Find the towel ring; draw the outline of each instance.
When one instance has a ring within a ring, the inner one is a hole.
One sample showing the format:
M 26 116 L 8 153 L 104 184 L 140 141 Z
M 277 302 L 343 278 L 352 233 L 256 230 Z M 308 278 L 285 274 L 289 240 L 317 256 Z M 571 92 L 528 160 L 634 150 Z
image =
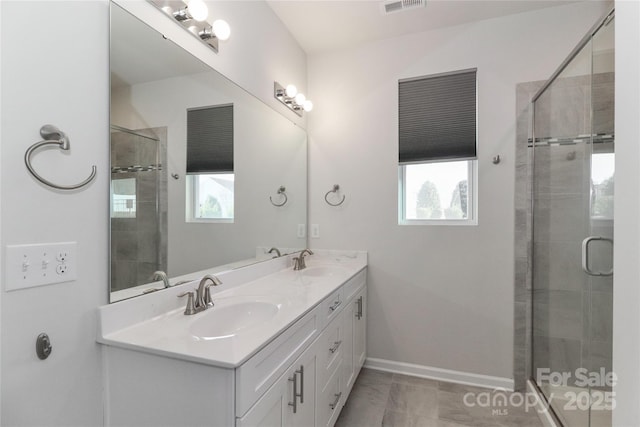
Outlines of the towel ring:
M 288 200 L 288 198 L 285 192 L 286 190 L 287 189 L 283 186 L 280 186 L 277 192 L 277 194 L 281 195 L 284 197 L 284 201 L 282 203 L 278 204 L 274 202 L 271 196 L 270 195 L 270 200 L 273 206 L 280 207 L 286 204 Z
M 91 182 L 96 176 L 96 166 L 93 164 L 91 173 L 89 177 L 80 183 L 73 185 L 59 185 L 51 182 L 39 175 L 34 169 L 31 164 L 31 157 L 34 152 L 41 147 L 48 145 L 57 145 L 62 150 L 70 150 L 70 143 L 66 134 L 58 129 L 56 126 L 46 124 L 41 127 L 40 134 L 44 139 L 44 140 L 34 144 L 27 149 L 24 159 L 28 170 L 37 180 L 46 185 L 55 189 L 64 190 L 74 190 L 85 186 Z
M 329 194 L 333 193 L 337 193 L 341 187 L 337 184 L 335 184 L 332 189 L 325 194 L 325 202 L 331 206 L 340 206 L 345 200 L 346 196 L 344 195 L 343 195 L 341 200 L 337 203 L 331 203 L 328 199 Z

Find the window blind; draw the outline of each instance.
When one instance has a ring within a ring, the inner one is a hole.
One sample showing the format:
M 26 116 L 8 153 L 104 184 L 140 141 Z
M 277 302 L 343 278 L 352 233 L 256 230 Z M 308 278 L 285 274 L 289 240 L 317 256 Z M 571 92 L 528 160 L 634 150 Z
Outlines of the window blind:
M 477 117 L 476 110 L 477 100 L 476 95 L 476 69 L 475 69 L 399 81 L 399 164 L 452 159 L 476 159 L 476 126 Z
M 210 107 L 187 109 L 187 174 L 206 173 L 233 172 L 234 167 L 233 158 L 233 104 Z

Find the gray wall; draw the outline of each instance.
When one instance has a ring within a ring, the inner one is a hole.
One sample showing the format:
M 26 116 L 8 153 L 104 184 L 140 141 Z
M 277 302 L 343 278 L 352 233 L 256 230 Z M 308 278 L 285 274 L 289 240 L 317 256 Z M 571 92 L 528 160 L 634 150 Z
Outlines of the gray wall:
M 362 248 L 369 251 L 369 356 L 379 359 L 504 378 L 513 378 L 515 139 L 515 89 L 518 82 L 546 79 L 596 20 L 605 12 L 606 4 L 597 2 L 582 2 L 574 4 L 370 43 L 355 48 L 309 56 L 309 94 L 316 106 L 309 116 L 310 138 L 310 223 L 320 224 L 321 238 L 311 240 L 312 247 L 342 249 Z M 399 226 L 398 221 L 397 83 L 400 79 L 474 67 L 478 68 L 479 119 L 478 184 L 478 226 Z M 347 201 L 339 208 L 328 207 L 322 196 L 337 182 Z M 499 165 L 492 165 L 492 157 L 499 154 L 503 160 Z

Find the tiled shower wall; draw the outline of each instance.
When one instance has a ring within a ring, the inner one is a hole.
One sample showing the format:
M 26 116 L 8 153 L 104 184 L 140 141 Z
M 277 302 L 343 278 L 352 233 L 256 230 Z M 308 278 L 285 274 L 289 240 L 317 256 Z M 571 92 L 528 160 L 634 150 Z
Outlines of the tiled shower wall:
M 115 291 L 150 282 L 153 272 L 157 270 L 167 271 L 167 214 L 168 210 L 166 160 L 167 162 L 167 128 L 138 129 L 134 132 L 153 137 L 159 141 L 157 142 L 125 132 L 112 132 L 111 137 L 111 166 L 127 167 L 136 165 L 145 166 L 153 165 L 160 161 L 160 169 L 153 171 L 143 171 L 112 174 L 112 178 L 136 178 L 136 214 L 134 218 L 111 218 L 111 290 Z M 159 149 L 158 159 L 156 153 Z
M 531 232 L 532 228 L 531 207 L 531 151 L 528 147 L 528 139 L 532 133 L 532 113 L 531 99 L 540 88 L 544 82 L 529 82 L 518 84 L 516 88 L 516 110 L 517 124 L 516 128 L 515 221 L 515 246 L 514 335 L 514 390 L 524 390 L 527 380 L 531 375 L 531 309 L 532 305 L 531 262 Z
M 527 378 L 536 375 L 531 370 L 533 354 L 538 365 L 562 372 L 573 372 L 581 366 L 595 371 L 601 367 L 611 371 L 612 278 L 597 278 L 588 276 L 581 270 L 581 241 L 588 235 L 612 237 L 613 225 L 611 221 L 590 218 L 589 211 L 590 193 L 588 172 L 590 152 L 606 151 L 607 147 L 597 144 L 556 145 L 536 150 L 536 191 L 535 207 L 537 244 L 532 246 L 532 152 L 527 143 L 532 133 L 531 107 L 530 100 L 544 82 L 520 83 L 516 89 L 517 119 L 515 225 L 514 381 L 516 389 L 523 390 Z M 600 73 L 592 77 L 583 76 L 560 79 L 555 82 L 551 96 L 555 108 L 547 111 L 542 104 L 536 113 L 537 136 L 563 137 L 591 134 L 591 122 L 595 133 L 613 133 L 613 73 Z M 594 249 L 593 257 L 596 262 L 607 257 L 607 247 Z M 532 275 L 536 276 L 536 290 L 532 285 Z M 591 109 L 591 93 L 593 87 L 593 113 Z M 532 353 L 532 334 L 536 345 Z

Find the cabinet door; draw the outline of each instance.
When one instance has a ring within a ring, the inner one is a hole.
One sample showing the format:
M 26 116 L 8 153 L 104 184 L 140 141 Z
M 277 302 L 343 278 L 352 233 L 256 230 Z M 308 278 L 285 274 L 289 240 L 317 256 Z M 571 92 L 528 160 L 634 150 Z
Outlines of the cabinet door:
M 285 394 L 286 408 L 284 409 L 283 426 L 292 427 L 314 427 L 315 423 L 316 375 L 316 347 L 312 345 L 301 355 L 286 373 L 284 376 L 285 383 Z
M 354 358 L 355 372 L 358 373 L 366 358 L 366 341 L 367 303 L 366 305 L 367 293 L 366 288 L 364 288 L 361 293 L 357 295 L 355 299 L 356 303 L 356 310 L 353 331 Z
M 348 396 L 355 381 L 356 375 L 354 355 L 354 323 L 357 321 L 355 316 L 356 316 L 358 304 L 358 298 L 356 297 L 345 308 L 343 314 L 343 361 L 342 372 L 343 382 L 345 389 L 345 396 Z
M 314 427 L 315 399 L 316 356 L 314 346 L 310 346 L 260 399 L 256 403 L 243 417 L 236 420 L 236 427 Z

